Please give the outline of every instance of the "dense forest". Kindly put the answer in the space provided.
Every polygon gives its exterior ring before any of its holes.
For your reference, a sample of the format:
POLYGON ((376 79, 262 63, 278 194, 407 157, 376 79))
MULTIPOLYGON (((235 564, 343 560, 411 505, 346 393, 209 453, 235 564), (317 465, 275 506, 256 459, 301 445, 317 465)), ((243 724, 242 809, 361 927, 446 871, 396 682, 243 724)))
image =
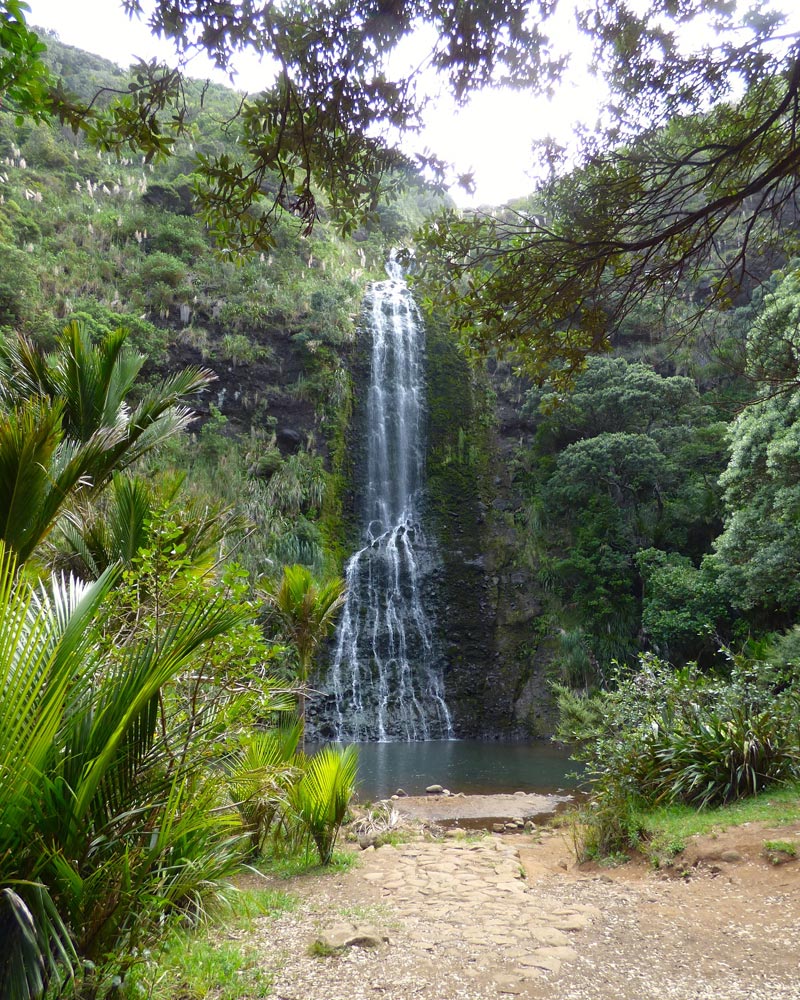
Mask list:
MULTIPOLYGON (((736 104, 678 114, 673 101, 640 142, 654 155, 652 198, 641 217, 597 190, 642 191, 638 141, 622 135, 611 162, 560 169, 531 197, 501 208, 458 214, 442 191, 439 163, 416 164, 368 138, 349 146, 326 118, 327 81, 313 80, 321 118, 302 138, 226 87, 180 79, 180 127, 167 137, 164 103, 129 132, 110 94, 143 95, 158 78, 126 71, 41 33, 47 54, 23 48, 18 9, 6 3, 2 49, 28 67, 0 82, 10 101, 0 114, 0 629, 0 996, 30 1000, 60 989, 99 998, 134 984, 153 942, 214 906, 232 872, 264 851, 313 846, 329 862, 354 789, 357 756, 351 747, 305 751, 315 691, 342 602, 344 562, 355 547, 364 363, 360 302, 394 246, 414 249, 411 285, 427 316, 427 511, 442 547, 436 615, 458 735, 563 738, 585 759, 595 803, 582 848, 588 856, 624 850, 637 841, 639 810, 657 801, 712 806, 800 777, 799 624, 800 275, 795 187, 758 204, 751 177, 726 175, 729 203, 702 214, 700 194, 720 177, 686 152, 704 128, 749 130, 758 111, 785 140, 792 112, 766 70, 736 104), (645 230, 685 211, 697 229, 665 227, 659 245, 645 230), (236 164, 244 151, 258 162, 248 192, 236 164), (41 65, 62 87, 46 112, 41 65), (308 145, 302 169, 289 170, 291 143, 308 145)), ((335 112, 356 121, 368 96, 391 119, 397 94, 376 84, 372 92, 339 94, 335 112)), ((443 59, 457 90, 481 61, 443 59)), ((529 39, 520 31, 495 61, 512 68, 529 39)), ((785 151, 774 138, 752 152, 752 171, 785 151)))

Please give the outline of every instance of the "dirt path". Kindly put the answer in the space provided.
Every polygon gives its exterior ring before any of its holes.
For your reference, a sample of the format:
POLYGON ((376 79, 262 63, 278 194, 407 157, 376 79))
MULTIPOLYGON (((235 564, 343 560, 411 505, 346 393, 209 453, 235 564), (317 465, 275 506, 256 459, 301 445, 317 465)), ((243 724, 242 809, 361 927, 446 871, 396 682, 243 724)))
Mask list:
POLYGON ((800 860, 775 865, 763 855, 764 840, 800 841, 800 824, 771 830, 753 824, 692 842, 667 875, 635 863, 614 869, 576 867, 566 838, 562 834, 489 836, 477 842, 448 838, 364 851, 360 866, 345 874, 299 879, 288 886, 304 898, 299 910, 255 927, 265 968, 273 977, 273 995, 281 1000, 366 1000, 370 998, 437 1000, 484 1000, 505 996, 545 1000, 800 1000, 800 860), (351 947, 330 956, 311 955, 309 945, 327 931, 343 934, 354 927, 377 935, 377 947, 351 947))

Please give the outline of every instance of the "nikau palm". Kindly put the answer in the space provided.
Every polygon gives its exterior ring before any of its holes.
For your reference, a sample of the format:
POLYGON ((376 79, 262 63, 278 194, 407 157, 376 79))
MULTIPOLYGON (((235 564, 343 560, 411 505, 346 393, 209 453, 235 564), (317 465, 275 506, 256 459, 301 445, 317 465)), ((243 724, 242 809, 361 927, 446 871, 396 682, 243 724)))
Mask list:
POLYGON ((96 579, 110 565, 118 561, 129 567, 141 550, 158 544, 154 527, 168 521, 175 529, 169 534, 169 549, 178 548, 198 573, 209 571, 218 556, 219 544, 225 533, 238 523, 230 509, 218 504, 205 503, 189 495, 182 495, 183 477, 157 480, 143 479, 128 473, 114 475, 108 487, 101 496, 76 503, 59 520, 47 540, 47 554, 57 567, 64 567, 84 579, 96 579))
POLYGON ((298 698, 298 713, 301 720, 305 719, 306 690, 315 652, 334 626, 337 614, 344 601, 345 582, 338 577, 320 585, 307 567, 300 565, 284 566, 282 578, 276 586, 265 594, 267 602, 277 615, 282 630, 296 652, 299 687, 298 698))
POLYGON ((100 611, 118 572, 112 568, 89 586, 54 577, 48 589, 34 589, 15 575, 14 558, 0 545, 0 916, 0 999, 23 1000, 38 997, 54 977, 75 972, 75 956, 96 962, 118 954, 121 969, 137 943, 145 942, 171 911, 201 906, 203 890, 238 861, 236 815, 215 810, 214 786, 191 764, 192 754, 176 755, 157 725, 160 695, 165 686, 189 667, 202 644, 220 636, 242 620, 242 613, 212 599, 192 602, 164 621, 158 635, 124 642, 109 651, 97 628, 100 611))
POLYGON ((57 339, 55 352, 44 355, 22 336, 5 346, 1 361, 4 378, 0 379, 0 398, 13 404, 23 399, 43 398, 59 402, 63 409, 63 430, 70 439, 85 442, 100 430, 115 427, 122 432, 116 453, 105 459, 117 472, 192 420, 192 412, 184 405, 185 397, 204 389, 215 376, 210 370, 189 367, 163 380, 160 385, 139 391, 139 403, 132 407, 129 400, 146 358, 127 345, 128 333, 124 328, 113 331, 95 345, 81 323, 72 321, 57 339))
POLYGON ((303 772, 300 780, 291 786, 289 796, 292 807, 317 848, 322 865, 330 862, 339 830, 345 818, 354 792, 358 766, 358 751, 354 744, 342 748, 327 746, 302 762, 303 772))
POLYGON ((55 521, 76 496, 96 494, 117 473, 188 425, 193 415, 183 404, 185 397, 206 387, 214 375, 202 369, 187 369, 144 392, 135 408, 126 403, 145 358, 126 347, 127 333, 117 330, 96 346, 78 323, 67 326, 53 354, 43 355, 22 337, 5 347, 0 362, 0 538, 15 551, 20 562, 25 561, 47 535, 55 521))

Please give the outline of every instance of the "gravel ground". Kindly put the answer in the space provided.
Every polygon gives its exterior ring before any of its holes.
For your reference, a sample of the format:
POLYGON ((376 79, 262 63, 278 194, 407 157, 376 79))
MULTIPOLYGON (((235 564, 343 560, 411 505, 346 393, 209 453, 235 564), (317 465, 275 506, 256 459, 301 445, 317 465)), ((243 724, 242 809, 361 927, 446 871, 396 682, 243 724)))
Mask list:
POLYGON ((273 995, 281 1000, 365 1000, 385 997, 394 1000, 485 1000, 514 995, 539 1000, 800 1000, 800 861, 775 866, 762 856, 764 839, 800 839, 800 826, 772 831, 750 827, 694 842, 666 874, 637 863, 610 870, 574 865, 566 839, 554 833, 539 840, 520 835, 486 838, 497 852, 497 875, 487 875, 487 852, 474 856, 472 874, 465 870, 449 839, 417 851, 414 846, 364 852, 359 865, 347 873, 301 878, 283 886, 303 897, 301 907, 274 920, 258 922, 253 930, 264 968, 273 978, 273 995), (588 913, 590 919, 564 924, 570 945, 549 965, 518 947, 520 935, 564 914, 588 913), (372 948, 352 947, 332 955, 314 955, 308 950, 321 931, 341 921, 372 925, 389 939, 372 948), (514 860, 525 876, 516 890, 507 873, 514 860), (510 934, 498 936, 498 913, 510 934))

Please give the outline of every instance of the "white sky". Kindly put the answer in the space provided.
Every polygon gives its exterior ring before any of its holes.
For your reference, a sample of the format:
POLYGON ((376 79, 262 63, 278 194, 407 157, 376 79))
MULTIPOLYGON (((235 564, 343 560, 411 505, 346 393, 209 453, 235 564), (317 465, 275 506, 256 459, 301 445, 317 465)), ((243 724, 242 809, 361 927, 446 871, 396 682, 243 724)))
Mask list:
MULTIPOLYGON (((456 187, 450 192, 459 205, 496 204, 529 193, 534 185, 529 173, 532 140, 550 135, 567 140, 572 121, 579 116, 579 109, 592 105, 597 85, 584 81, 582 87, 565 87, 557 103, 550 104, 519 93, 491 91, 477 94, 466 108, 456 108, 450 100, 442 99, 427 111, 425 132, 403 143, 408 152, 427 148, 452 164, 458 173, 474 172, 476 191, 471 197, 456 187)), ((170 59, 172 52, 164 42, 152 36, 144 23, 126 18, 118 0, 28 0, 30 8, 29 24, 53 29, 63 42, 103 56, 127 67, 134 57, 170 59)), ((254 58, 247 63, 240 59, 236 88, 257 91, 264 76, 254 58)), ((191 64, 190 75, 222 79, 209 63, 199 57, 191 64)))

